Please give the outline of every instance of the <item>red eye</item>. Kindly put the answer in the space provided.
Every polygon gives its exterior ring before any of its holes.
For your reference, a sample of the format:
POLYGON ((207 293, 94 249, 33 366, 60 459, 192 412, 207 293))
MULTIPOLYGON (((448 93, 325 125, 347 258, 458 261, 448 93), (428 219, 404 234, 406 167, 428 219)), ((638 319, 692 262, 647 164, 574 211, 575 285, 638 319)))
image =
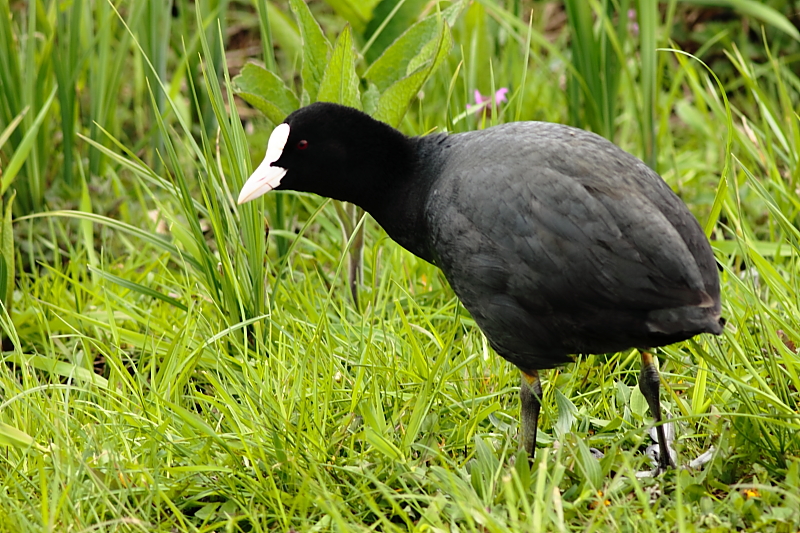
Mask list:
POLYGON ((308 143, 306 140, 302 140, 297 143, 297 149, 299 150, 303 150, 307 148, 308 147, 308 143))

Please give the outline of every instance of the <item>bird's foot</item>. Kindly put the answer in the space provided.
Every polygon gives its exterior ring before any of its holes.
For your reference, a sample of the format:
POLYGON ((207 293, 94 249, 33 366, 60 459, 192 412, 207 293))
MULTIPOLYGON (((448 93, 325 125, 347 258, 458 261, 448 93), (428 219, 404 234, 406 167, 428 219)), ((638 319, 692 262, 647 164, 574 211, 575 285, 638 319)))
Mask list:
MULTIPOLYGON (((645 453, 650 459, 653 466, 653 470, 637 472, 636 477, 640 478, 657 477, 669 470, 677 467, 677 454, 672 445, 675 440, 675 427, 672 422, 668 422, 663 425, 665 437, 665 445, 670 457, 662 461, 661 454, 661 449, 658 439, 658 433, 655 427, 649 429, 650 436, 655 443, 651 445, 646 449, 645 453)), ((695 469, 700 468, 709 462, 713 459, 714 446, 687 464, 682 468, 695 469)))
POLYGON ((651 427, 648 432, 654 443, 647 447, 645 453, 650 459, 653 466, 653 470, 637 472, 636 477, 638 478, 657 477, 664 473, 668 470, 676 467, 677 461, 677 454, 672 445, 675 440, 675 425, 671 422, 666 422, 661 427, 664 437, 665 442, 663 444, 659 442, 659 432, 657 427, 651 427), (662 457, 662 451, 666 450, 666 457, 662 457))
POLYGON ((589 448, 589 451, 593 457, 597 460, 602 460, 605 456, 603 452, 596 448, 589 448))
POLYGON ((711 461, 713 457, 715 450, 714 446, 711 446, 707 451, 700 455, 696 458, 688 463, 687 467, 691 469, 698 469, 711 461))

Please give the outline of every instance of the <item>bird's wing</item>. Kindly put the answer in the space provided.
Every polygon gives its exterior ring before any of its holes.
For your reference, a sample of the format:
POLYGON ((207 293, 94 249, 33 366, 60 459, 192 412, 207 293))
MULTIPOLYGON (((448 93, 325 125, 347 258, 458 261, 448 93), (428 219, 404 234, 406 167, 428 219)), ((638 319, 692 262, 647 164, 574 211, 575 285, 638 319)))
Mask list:
POLYGON ((432 195, 442 222, 435 225, 433 248, 442 256, 438 259, 459 294, 483 293, 508 296, 531 313, 548 313, 562 309, 624 309, 645 311, 711 303, 701 268, 683 233, 703 235, 694 219, 661 179, 633 157, 594 136, 571 145, 571 136, 557 140, 550 136, 534 145, 515 145, 504 138, 497 142, 468 147, 469 156, 447 170, 448 179, 432 195), (516 162, 525 160, 526 166, 521 168, 516 162))

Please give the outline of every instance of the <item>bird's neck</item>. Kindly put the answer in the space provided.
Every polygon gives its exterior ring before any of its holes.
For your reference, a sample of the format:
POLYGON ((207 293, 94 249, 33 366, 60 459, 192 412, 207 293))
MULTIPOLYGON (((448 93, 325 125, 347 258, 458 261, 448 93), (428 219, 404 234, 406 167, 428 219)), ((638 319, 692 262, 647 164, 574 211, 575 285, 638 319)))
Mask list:
POLYGON ((370 213, 393 240, 414 254, 432 263, 433 258, 429 245, 425 209, 435 173, 430 167, 430 160, 428 156, 429 136, 419 138, 405 138, 404 154, 387 154, 390 164, 381 165, 381 170, 375 169, 371 171, 371 179, 366 181, 371 185, 359 192, 357 199, 352 201, 370 213))

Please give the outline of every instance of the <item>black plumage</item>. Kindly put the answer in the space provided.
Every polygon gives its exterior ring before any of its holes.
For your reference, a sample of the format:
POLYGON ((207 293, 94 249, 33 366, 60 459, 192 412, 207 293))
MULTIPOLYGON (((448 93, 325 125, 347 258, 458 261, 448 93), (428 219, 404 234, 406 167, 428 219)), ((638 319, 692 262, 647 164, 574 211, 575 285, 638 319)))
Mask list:
MULTIPOLYGON (((537 371, 572 361, 570 354, 614 352, 633 347, 644 349, 671 344, 702 333, 721 334, 719 275, 710 245, 695 218, 661 178, 638 159, 595 134, 562 125, 537 122, 512 123, 470 133, 410 138, 356 110, 329 103, 316 103, 292 113, 272 135, 266 159, 241 190, 240 204, 274 188, 309 192, 357 204, 370 213, 394 240, 416 255, 440 267, 459 298, 481 328, 494 350, 522 370, 523 446, 533 455, 540 391, 537 371)), ((649 354, 645 354, 640 386, 659 421, 658 376, 649 354)), ((671 459, 660 431, 660 466, 669 466, 671 459)))

